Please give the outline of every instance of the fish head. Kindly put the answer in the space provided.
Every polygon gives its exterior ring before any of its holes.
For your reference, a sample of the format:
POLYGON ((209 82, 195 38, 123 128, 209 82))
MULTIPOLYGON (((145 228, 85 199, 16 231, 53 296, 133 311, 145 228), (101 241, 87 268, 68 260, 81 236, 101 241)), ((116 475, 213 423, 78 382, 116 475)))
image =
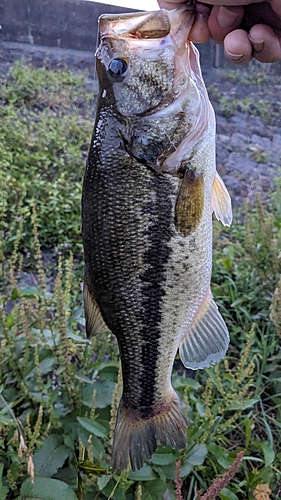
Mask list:
POLYGON ((101 98, 106 96, 106 100, 123 116, 145 115, 155 113, 159 109, 169 106, 188 86, 188 76, 186 70, 188 63, 187 38, 194 19, 194 5, 193 1, 173 11, 167 11, 163 9, 153 12, 145 12, 116 15, 103 15, 99 20, 99 44, 96 54, 96 62, 101 98))

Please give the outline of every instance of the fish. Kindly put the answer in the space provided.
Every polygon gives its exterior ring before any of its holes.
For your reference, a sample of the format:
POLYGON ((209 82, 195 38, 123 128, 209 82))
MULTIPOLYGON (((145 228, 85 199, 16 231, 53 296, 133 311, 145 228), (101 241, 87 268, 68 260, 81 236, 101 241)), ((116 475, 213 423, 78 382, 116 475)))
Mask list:
POLYGON ((172 369, 177 350, 184 365, 194 370, 208 367, 224 358, 229 344, 228 329, 213 299, 210 289, 212 262, 212 211, 224 225, 230 225, 232 217, 230 196, 222 180, 216 172, 215 155, 215 118, 202 77, 197 48, 187 39, 194 17, 194 2, 172 11, 141 12, 118 15, 103 15, 99 21, 99 43, 96 53, 96 66, 99 84, 96 120, 84 177, 82 201, 82 229, 85 265, 84 302, 87 335, 91 337, 99 333, 110 331, 116 336, 120 353, 123 383, 112 447, 112 470, 125 470, 130 463, 132 470, 141 469, 145 459, 150 460, 158 444, 185 449, 187 422, 180 399, 171 383, 172 369))

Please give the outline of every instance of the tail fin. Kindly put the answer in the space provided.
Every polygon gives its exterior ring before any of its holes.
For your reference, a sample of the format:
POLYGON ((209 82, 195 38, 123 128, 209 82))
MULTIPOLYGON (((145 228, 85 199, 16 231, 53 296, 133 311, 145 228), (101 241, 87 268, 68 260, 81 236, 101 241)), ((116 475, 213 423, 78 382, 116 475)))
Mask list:
POLYGON ((114 435, 112 457, 112 467, 114 471, 118 469, 123 470, 127 469, 129 458, 131 464, 132 470, 140 469, 143 465, 143 455, 149 460, 155 452, 158 440, 162 446, 169 444, 174 448, 183 449, 186 445, 186 434, 187 422, 182 410, 182 405, 175 391, 172 400, 157 407, 152 410, 150 416, 143 418, 139 410, 132 410, 125 407, 121 399, 118 411, 117 421, 114 435))

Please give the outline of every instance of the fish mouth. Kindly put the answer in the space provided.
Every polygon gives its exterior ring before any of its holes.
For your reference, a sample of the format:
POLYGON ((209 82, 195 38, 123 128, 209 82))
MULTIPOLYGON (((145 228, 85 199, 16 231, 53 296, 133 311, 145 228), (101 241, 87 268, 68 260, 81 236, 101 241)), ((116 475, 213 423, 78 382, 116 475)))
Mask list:
POLYGON ((163 9, 152 12, 139 12, 117 15, 105 14, 99 18, 99 43, 96 54, 96 65, 100 89, 108 91, 111 100, 111 104, 121 115, 128 116, 138 115, 143 116, 168 106, 188 87, 189 65, 187 45, 189 33, 193 24, 195 12, 194 1, 183 4, 180 8, 170 11, 163 9))
POLYGON ((117 15, 105 14, 99 18, 99 42, 104 38, 111 38, 126 39, 129 41, 141 42, 150 41, 163 38, 170 34, 176 43, 180 32, 188 33, 192 25, 195 13, 195 4, 194 0, 190 0, 179 8, 174 10, 169 11, 162 9, 151 12, 142 12, 121 14, 117 15))
POLYGON ((117 15, 104 15, 99 18, 99 27, 100 37, 113 37, 134 39, 141 40, 150 38, 162 38, 169 34, 170 30, 170 24, 169 17, 163 11, 159 10, 151 13, 143 12, 131 14, 124 14, 123 16, 117 15))

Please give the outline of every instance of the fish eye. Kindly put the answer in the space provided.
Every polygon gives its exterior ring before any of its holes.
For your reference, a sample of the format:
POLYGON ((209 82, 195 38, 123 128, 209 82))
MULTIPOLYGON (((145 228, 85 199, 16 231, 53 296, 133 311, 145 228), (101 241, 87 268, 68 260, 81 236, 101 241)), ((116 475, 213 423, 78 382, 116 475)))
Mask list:
POLYGON ((124 60, 120 58, 115 58, 109 63, 108 70, 110 76, 116 79, 122 79, 125 75, 127 71, 128 67, 128 63, 124 60))

